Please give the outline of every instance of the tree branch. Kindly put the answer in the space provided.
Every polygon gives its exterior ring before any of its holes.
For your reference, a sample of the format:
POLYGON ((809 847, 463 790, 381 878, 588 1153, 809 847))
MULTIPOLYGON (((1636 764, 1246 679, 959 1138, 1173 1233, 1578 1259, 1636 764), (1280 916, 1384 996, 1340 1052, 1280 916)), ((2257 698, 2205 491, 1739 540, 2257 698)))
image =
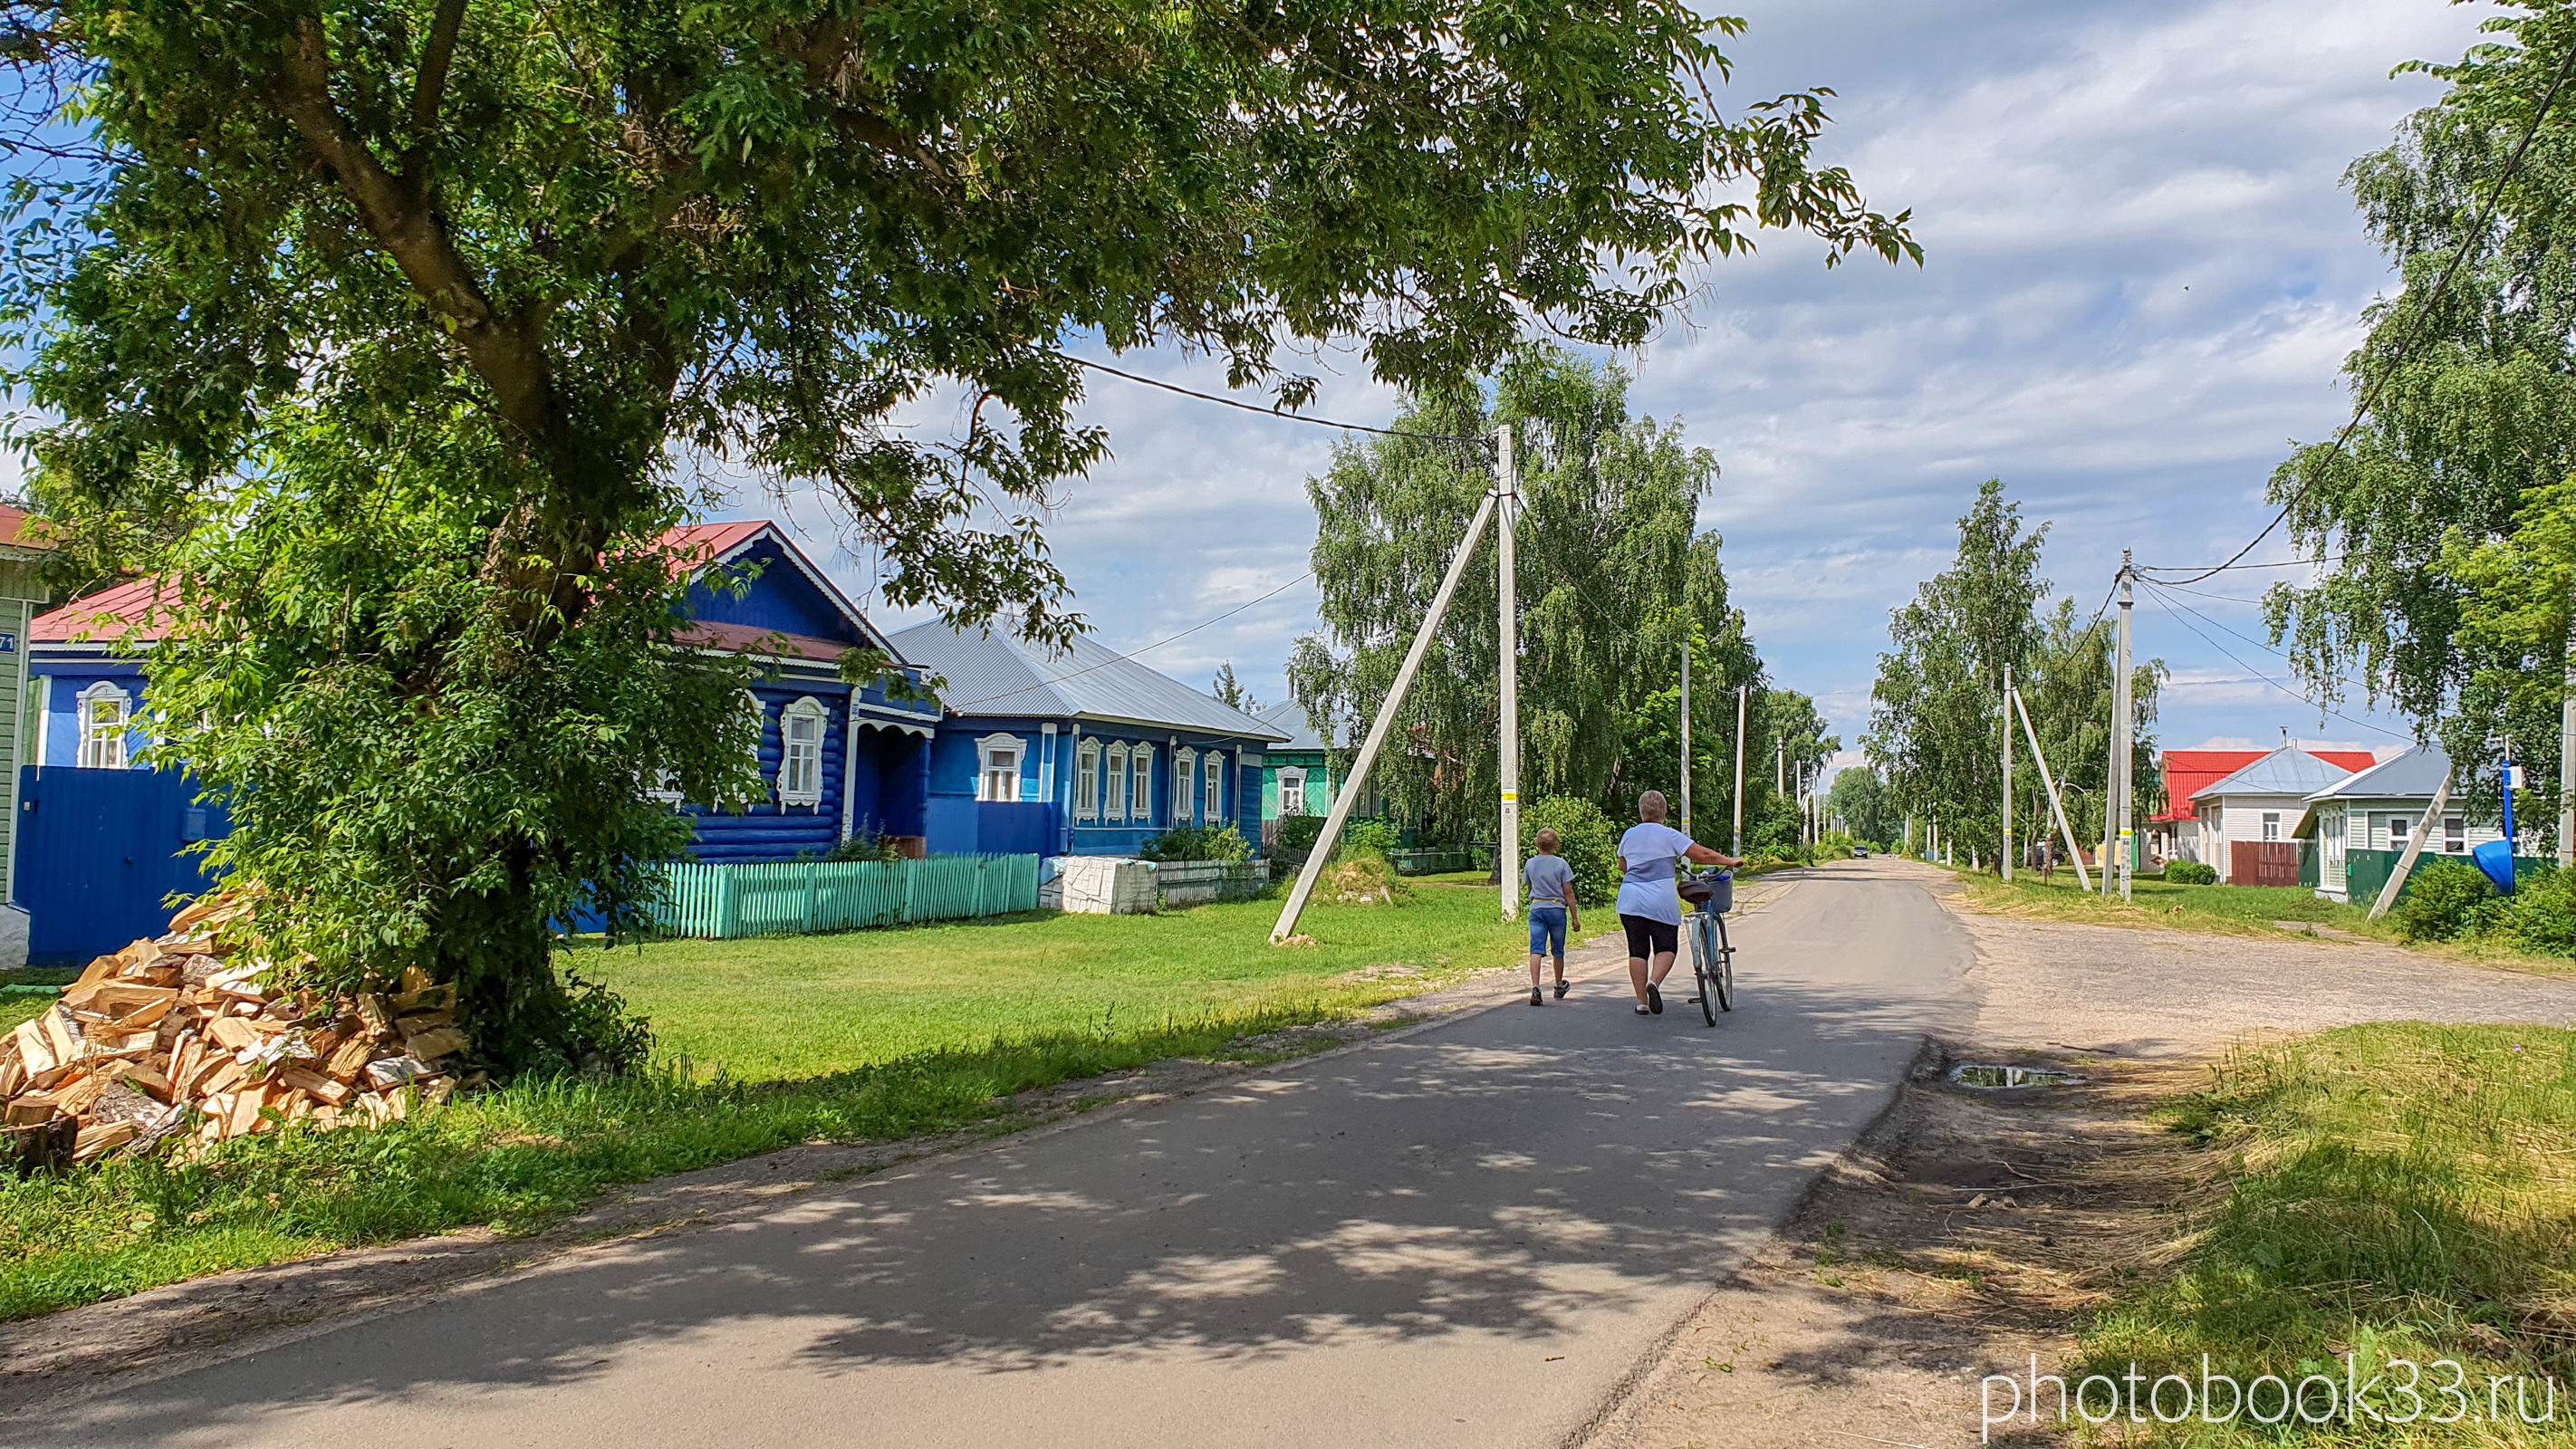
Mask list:
POLYGON ((272 104, 297 130, 314 156, 329 168, 372 237, 401 270, 495 396, 502 418, 540 446, 551 438, 555 401, 544 353, 536 340, 498 316, 434 212, 415 188, 387 171, 331 99, 327 41, 318 18, 301 16, 296 40, 284 52, 272 104))
POLYGON ((405 159, 405 179, 419 189, 422 183, 419 173, 429 149, 431 133, 436 124, 465 6, 463 0, 439 0, 418 70, 412 108, 412 122, 415 140, 405 159))

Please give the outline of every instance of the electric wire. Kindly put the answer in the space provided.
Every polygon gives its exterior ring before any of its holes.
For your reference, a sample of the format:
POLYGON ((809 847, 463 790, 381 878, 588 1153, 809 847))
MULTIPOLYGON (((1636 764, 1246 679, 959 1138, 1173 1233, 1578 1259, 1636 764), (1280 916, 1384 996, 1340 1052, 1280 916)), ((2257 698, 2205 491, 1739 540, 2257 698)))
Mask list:
MULTIPOLYGON (((1059 675, 1038 680, 1039 687, 1055 684, 1129 660, 1179 640, 1269 600, 1311 579, 1314 573, 1309 569, 1295 578, 1263 594, 1178 632, 1129 652, 1059 675)), ((942 702, 947 709, 960 710, 1027 692, 1032 686, 1024 685, 1002 693, 962 702, 942 702)))
MULTIPOLYGON (((2363 421, 2384 385, 2399 370, 2420 337, 2426 318, 2440 301, 2452 279, 2485 232, 2508 182, 2520 165, 2576 62, 2576 45, 2570 46, 2531 120, 2500 173, 2475 222, 2468 228, 2430 293, 2416 312, 2394 356, 2365 392, 2350 419, 2329 447, 2338 453, 2363 421)), ((2172 582, 2187 584, 2198 582, 2234 567, 2286 520, 2299 498, 2295 491, 2264 528, 2224 563, 2172 582)))
POLYGON ((1407 431, 1280 411, 1130 372, 1086 358, 1053 349, 1045 349, 1046 355, 1081 367, 1190 398, 1277 419, 1356 432, 1425 441, 1467 443, 1491 447, 1491 439, 1470 436, 1407 431))
MULTIPOLYGON (((2370 722, 2353 717, 2323 705, 2303 692, 2293 689, 2252 666, 2204 632, 2183 615, 2188 613, 2205 620, 2206 617, 2157 591, 2155 600, 2172 618, 2254 678, 2303 703, 2319 708, 2321 712, 2393 740, 2409 742, 2406 737, 2370 722)), ((2212 683, 2235 682, 2231 681, 2207 681, 2212 683)))

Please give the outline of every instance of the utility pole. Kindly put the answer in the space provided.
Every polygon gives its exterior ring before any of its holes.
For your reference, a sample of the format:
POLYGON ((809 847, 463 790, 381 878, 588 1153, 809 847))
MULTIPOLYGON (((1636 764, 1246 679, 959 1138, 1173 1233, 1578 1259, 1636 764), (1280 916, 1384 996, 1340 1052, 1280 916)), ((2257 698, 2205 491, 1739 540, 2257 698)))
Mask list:
POLYGON ((1777 748, 1777 760, 1775 764, 1775 795, 1787 793, 1787 784, 1785 750, 1785 734, 1775 734, 1775 744, 1777 748))
POLYGON ((1744 758, 1748 686, 1739 684, 1738 726, 1734 761, 1733 828, 1730 853, 1740 858, 1744 852, 1742 839, 1744 758))
POLYGON ((1498 850, 1502 920, 1516 918, 1520 883, 1519 842, 1516 605, 1516 560, 1515 545, 1517 498, 1515 425, 1507 423, 1498 428, 1497 530, 1498 548, 1498 607, 1500 690, 1500 826, 1498 850))
POLYGON ((2014 800, 2013 791, 2012 712, 2013 686, 2011 665, 2003 665, 2002 770, 2002 828, 2000 862, 2002 878, 2007 884, 2013 880, 2013 828, 2014 800))
POLYGON ((1292 934, 1314 887, 1355 806, 1364 793, 1369 771, 1388 736, 1414 679, 1454 597, 1477 542, 1497 502, 1496 492, 1488 492, 1462 535, 1449 568, 1427 612, 1390 691, 1382 703, 1345 782, 1336 795, 1324 827, 1270 935, 1274 945, 1292 934))
POLYGON ((2132 894, 2132 726, 2131 673, 2133 598, 2133 571, 2130 551, 2125 549, 2118 581, 2118 613, 2116 655, 2113 783, 2119 855, 2118 876, 2122 901, 2130 901, 2132 894))
POLYGON ((1691 703, 1692 644, 1686 623, 1681 649, 1680 720, 1680 812, 1682 833, 1693 838, 1692 819, 1691 703))
POLYGON ((2561 726, 2558 786, 2560 801, 2558 824, 2557 859, 2562 869, 2576 868, 2576 625, 2571 625, 2563 662, 2561 726))

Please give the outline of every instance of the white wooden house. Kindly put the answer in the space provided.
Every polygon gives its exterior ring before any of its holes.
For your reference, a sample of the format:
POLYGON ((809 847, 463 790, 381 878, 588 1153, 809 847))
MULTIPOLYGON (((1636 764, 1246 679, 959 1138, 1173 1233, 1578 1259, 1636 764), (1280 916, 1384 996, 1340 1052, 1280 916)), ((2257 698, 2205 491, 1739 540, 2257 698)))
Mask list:
POLYGON ((2292 746, 2283 746, 2193 794, 2192 801, 2203 860, 2216 869, 2223 884, 2297 885, 2298 852, 2294 837, 2310 797, 2341 782, 2353 772, 2332 761, 2292 746))

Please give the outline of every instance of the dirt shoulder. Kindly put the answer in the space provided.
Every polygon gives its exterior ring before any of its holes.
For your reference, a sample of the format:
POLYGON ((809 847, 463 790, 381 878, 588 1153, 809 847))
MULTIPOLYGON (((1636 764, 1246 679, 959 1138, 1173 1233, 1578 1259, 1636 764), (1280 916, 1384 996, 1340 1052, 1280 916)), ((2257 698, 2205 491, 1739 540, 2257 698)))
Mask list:
MULTIPOLYGON (((2276 940, 1990 916, 1967 908, 1948 873, 1919 868, 1973 940, 1979 1011, 1962 1039, 1929 1042, 1888 1111, 1819 1181, 1768 1245, 1721 1286, 1636 1373, 1579 1443, 1587 1449, 1762 1449, 1871 1443, 1921 1449, 1978 1442, 1983 1376, 2063 1359, 2086 1317, 2134 1274, 2154 1271, 2182 1252, 2182 1210, 2224 1192, 2224 1162, 2163 1127, 2155 1108, 2208 1083, 2206 1068, 2232 1046, 2370 1020, 2576 1023, 2576 981, 2434 959, 2385 945, 2283 935, 2276 940), (1949 1069, 1975 1061, 2060 1067, 2084 1078, 2078 1086, 2000 1092, 1952 1084, 1949 1069)), ((2027 1423, 1995 1429, 1993 1443, 2056 1443, 2062 1435, 2027 1423)))

